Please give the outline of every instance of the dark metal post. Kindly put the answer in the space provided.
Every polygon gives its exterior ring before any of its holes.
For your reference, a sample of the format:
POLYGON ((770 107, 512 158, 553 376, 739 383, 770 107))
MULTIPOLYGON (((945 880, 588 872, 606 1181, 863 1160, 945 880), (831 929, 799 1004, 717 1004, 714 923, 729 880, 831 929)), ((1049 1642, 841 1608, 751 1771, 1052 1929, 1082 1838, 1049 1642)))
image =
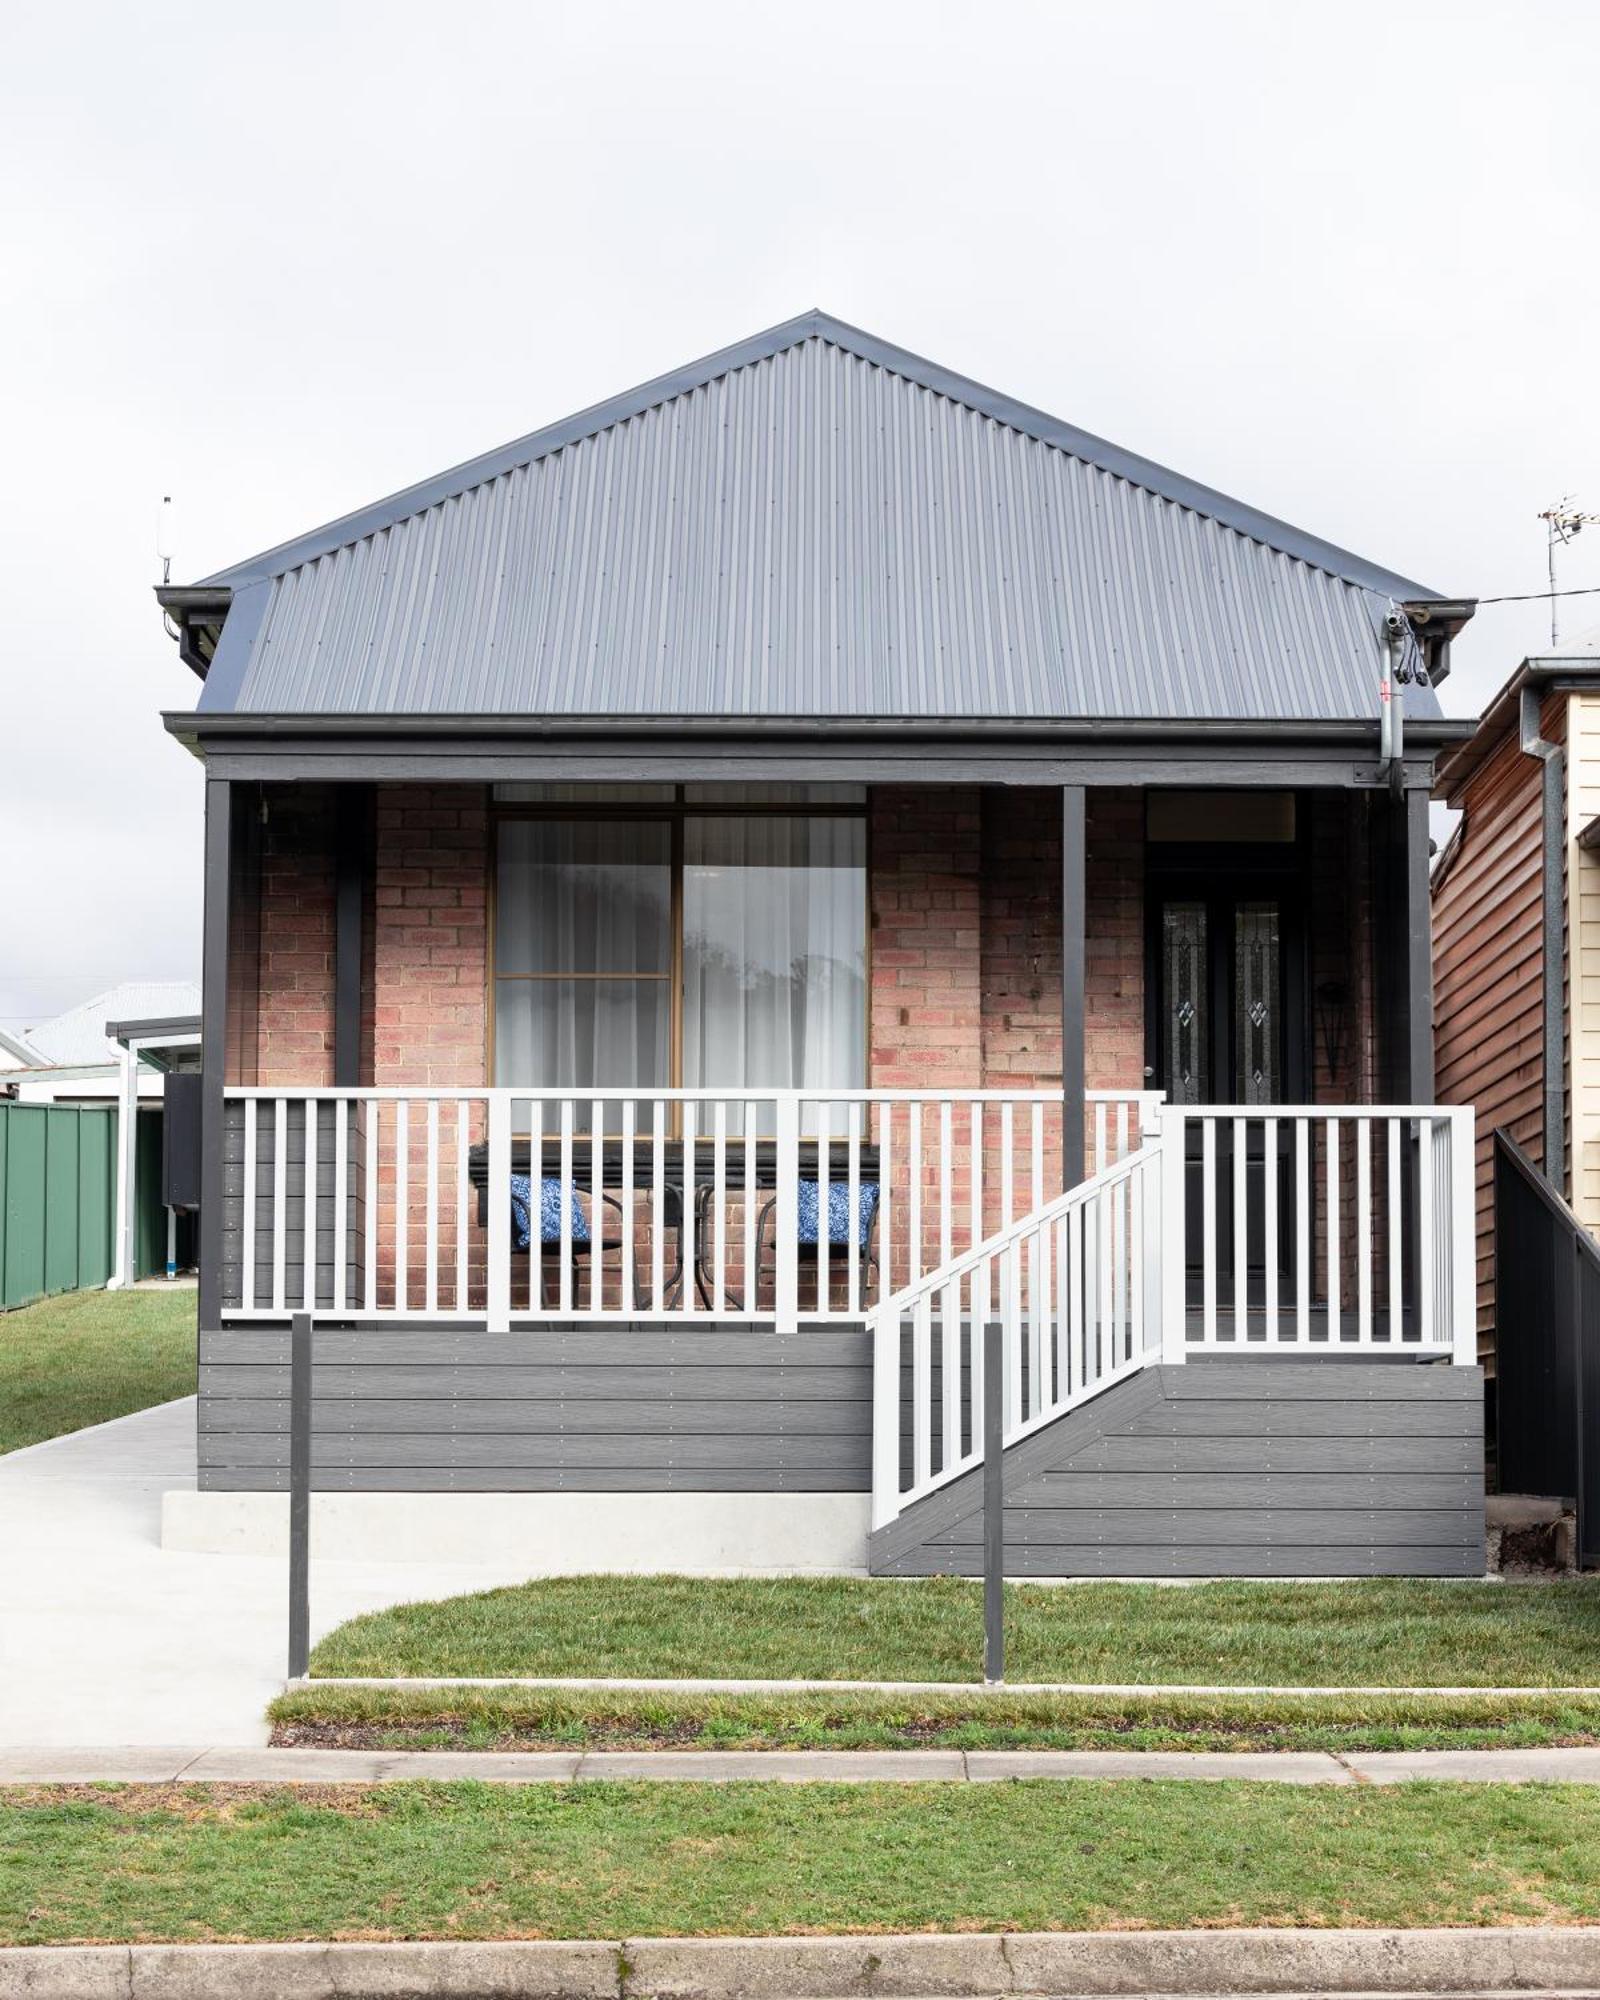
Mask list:
POLYGON ((305 1676, 309 1659, 309 1529, 312 1421, 312 1317, 307 1313, 294 1314, 291 1325, 288 1673, 291 1680, 305 1676))
POLYGON ((201 1157, 199 1236, 198 1328, 213 1332, 220 1327, 223 1299, 225 1082, 226 1078, 231 848, 234 787, 226 780, 207 779, 205 790, 203 910, 201 1157))
POLYGON ((1061 996, 1063 1133, 1062 1148, 1062 1188, 1077 1186, 1085 1177, 1085 1118, 1086 1096, 1085 1031, 1086 940, 1086 790, 1082 785, 1062 786, 1062 987, 1061 996))
POLYGON ((984 1326, 983 1363, 984 1627, 984 1678, 987 1683, 998 1684, 1004 1681, 1004 1480, 1003 1455, 1004 1407, 1002 1328, 998 1321, 989 1321, 984 1326))
POLYGON ((1425 788, 1413 787, 1405 793, 1403 839, 1406 920, 1405 953, 1407 1000, 1407 1041, 1404 1053, 1406 1102, 1419 1105, 1433 1102, 1434 1087, 1432 949, 1430 881, 1429 794, 1425 788))

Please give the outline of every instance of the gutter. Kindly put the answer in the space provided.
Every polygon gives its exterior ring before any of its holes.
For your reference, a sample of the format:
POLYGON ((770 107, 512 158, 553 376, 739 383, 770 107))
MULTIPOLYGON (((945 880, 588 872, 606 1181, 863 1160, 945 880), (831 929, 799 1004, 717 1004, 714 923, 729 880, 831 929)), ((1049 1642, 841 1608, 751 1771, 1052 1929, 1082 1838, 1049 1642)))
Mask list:
POLYGON ((1543 1110, 1544 1174, 1560 1193, 1566 1193, 1564 990, 1564 901, 1563 854, 1565 807, 1565 750, 1541 736, 1541 689, 1526 683, 1519 692, 1519 733, 1521 750, 1542 762, 1542 847, 1543 1110))
MULTIPOLYGON (((348 712, 167 711, 161 716, 167 732, 186 740, 292 736, 339 738, 366 737, 585 739, 609 741, 632 737, 823 741, 859 739, 1153 743, 1175 739, 1343 745, 1372 748, 1371 718, 1075 718, 1052 720, 964 716, 938 717, 603 714, 572 715, 348 712)), ((1433 747, 1468 743, 1478 726, 1470 717, 1408 716, 1407 735, 1414 745, 1433 747)))
POLYGON ((155 596, 166 617, 169 631, 177 641, 180 659, 203 681, 207 676, 233 596, 231 589, 210 585, 179 586, 157 585, 155 596))

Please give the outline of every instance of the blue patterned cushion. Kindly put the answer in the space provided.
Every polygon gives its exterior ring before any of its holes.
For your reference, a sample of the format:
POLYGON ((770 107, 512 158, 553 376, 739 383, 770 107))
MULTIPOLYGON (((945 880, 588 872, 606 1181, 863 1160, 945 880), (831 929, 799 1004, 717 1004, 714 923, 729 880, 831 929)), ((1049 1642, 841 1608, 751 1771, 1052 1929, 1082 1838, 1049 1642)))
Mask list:
MULTIPOLYGON (((529 1176, 514 1174, 510 1177, 514 1247, 524 1251, 530 1249, 532 1184, 529 1176)), ((540 1183, 540 1240, 542 1244, 559 1243, 561 1236, 562 1185, 558 1177, 543 1177, 540 1183)), ((575 1244, 590 1242, 587 1219, 572 1189, 571 1194, 571 1240, 575 1244)))
MULTIPOLYGON (((818 1182, 802 1179, 798 1186, 798 1222, 797 1241, 802 1245, 816 1246, 818 1242, 820 1187, 818 1182)), ((830 1182, 828 1192, 828 1240, 831 1245, 848 1245, 850 1238, 850 1203, 848 1182, 830 1182)), ((858 1189, 858 1243, 866 1246, 878 1204, 880 1191, 877 1182, 862 1181, 858 1189)))

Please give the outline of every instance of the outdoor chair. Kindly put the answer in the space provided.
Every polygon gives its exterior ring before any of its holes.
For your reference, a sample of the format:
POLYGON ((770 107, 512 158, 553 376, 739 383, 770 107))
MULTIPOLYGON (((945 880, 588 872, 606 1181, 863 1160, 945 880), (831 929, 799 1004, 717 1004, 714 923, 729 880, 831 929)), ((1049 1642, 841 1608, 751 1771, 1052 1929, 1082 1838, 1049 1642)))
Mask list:
MULTIPOLYGON (((862 1297, 864 1303, 872 1276, 879 1267, 877 1241, 881 1186, 873 1179, 858 1182, 857 1240, 861 1251, 862 1297)), ((819 1232, 821 1220, 821 1188, 816 1179, 798 1181, 796 1247, 801 1268, 819 1268, 819 1232)), ((827 1240, 830 1252, 830 1277, 845 1268, 851 1237, 849 1183, 831 1180, 828 1187, 827 1240)), ((713 1297, 714 1273, 709 1256, 712 1189, 701 1190, 696 1223, 696 1287, 702 1302, 713 1297)), ((771 1192, 762 1205, 756 1221, 755 1269, 758 1292, 769 1254, 775 1259, 777 1196, 771 1192)), ((724 1279, 724 1296, 731 1311, 744 1311, 743 1300, 724 1279)))
MULTIPOLYGON (((602 1218, 598 1242, 594 1234, 594 1194, 569 1183, 571 1256, 573 1261, 575 1303, 579 1265, 588 1267, 591 1308, 594 1304, 602 1260, 608 1251, 620 1257, 624 1231, 633 1226, 620 1201, 608 1191, 600 1191, 601 1214, 616 1216, 615 1233, 608 1235, 602 1218)), ((558 1298, 564 1187, 558 1176, 542 1176, 538 1184, 540 1303, 546 1309, 558 1298)), ((675 1303, 682 1279, 682 1208, 680 1191, 670 1185, 663 1189, 662 1227, 671 1233, 673 1252, 670 1268, 663 1260, 663 1303, 675 1303)), ((512 1241, 514 1250, 532 1254, 534 1223, 532 1178, 526 1174, 511 1175, 512 1241)), ((648 1310, 651 1302, 647 1281, 651 1259, 636 1248, 632 1309, 648 1310)))

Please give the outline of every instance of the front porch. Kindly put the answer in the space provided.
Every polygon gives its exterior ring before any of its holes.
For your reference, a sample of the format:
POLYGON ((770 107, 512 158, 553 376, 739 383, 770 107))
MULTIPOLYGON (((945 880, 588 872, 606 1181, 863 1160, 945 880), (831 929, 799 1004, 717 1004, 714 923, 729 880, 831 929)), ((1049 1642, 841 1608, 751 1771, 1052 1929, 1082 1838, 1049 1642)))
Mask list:
MULTIPOLYGON (((1407 1364, 1472 1362, 1471 1114, 1379 1089, 1427 1081, 1426 989, 1412 986, 1418 803, 1357 787, 617 786, 239 786, 227 803, 227 1076, 215 1093, 202 1325, 201 1487, 213 1492, 282 1487, 287 1320, 305 1310, 319 1322, 316 1483, 347 1494, 580 1494, 611 1561, 641 1532, 692 1567, 669 1513, 692 1496, 739 1493, 752 1547, 875 1548, 887 1566, 964 1566, 962 1534, 930 1556, 919 1525, 956 1508, 982 1453, 982 1329, 1002 1328, 1005 1452, 1020 1468, 1035 1440, 1111 1435, 1138 1394, 1221 1360, 1256 1370, 1206 1461, 1236 1474, 1217 1506, 1186 1500, 1210 1568, 1476 1563, 1457 1395, 1451 1476, 1406 1506, 1407 1364), (1389 1424, 1343 1454, 1360 1480, 1317 1479, 1315 1545, 1294 1550, 1302 1493, 1282 1465, 1255 1466, 1252 1408, 1310 1397, 1338 1434, 1389 1424), (1406 1515, 1424 1552, 1371 1555, 1406 1515), (1246 1495, 1266 1504, 1263 1544, 1246 1495)), ((1189 1559, 1150 1516, 1143 1473, 1109 1540, 1085 1516, 1018 1516, 1022 1567, 1166 1570, 1189 1559)))

